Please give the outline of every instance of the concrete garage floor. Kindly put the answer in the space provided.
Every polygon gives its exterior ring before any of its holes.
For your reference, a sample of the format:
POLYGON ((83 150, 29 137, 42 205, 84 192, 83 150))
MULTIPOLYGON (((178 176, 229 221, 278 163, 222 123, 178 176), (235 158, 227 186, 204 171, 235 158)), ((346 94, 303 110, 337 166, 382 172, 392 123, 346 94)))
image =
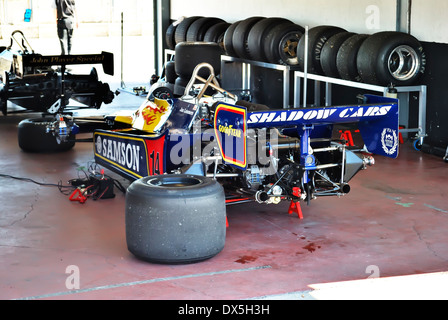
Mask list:
MULTIPOLYGON (((125 197, 117 189, 115 199, 94 201, 90 199, 84 204, 72 202, 55 187, 46 187, 31 183, 0 177, 0 299, 148 299, 169 300, 268 299, 287 300, 324 299, 446 299, 448 260, 448 183, 448 170, 441 158, 415 151, 408 142, 401 146, 401 153, 398 160, 377 157, 375 166, 357 175, 351 184, 352 192, 344 198, 322 198, 312 202, 311 206, 302 205, 304 220, 287 213, 288 205, 270 206, 251 204, 229 207, 226 247, 216 257, 201 263, 186 265, 157 265, 138 260, 126 249, 124 218, 125 197), (73 275, 79 275, 79 288, 75 279, 73 275)), ((93 156, 92 143, 78 143, 73 150, 60 154, 26 154, 17 146, 17 123, 28 115, 0 117, 0 173, 29 178, 46 183, 56 183, 78 177, 79 167, 87 167, 93 156)), ((99 110, 106 113, 119 106, 138 107, 140 98, 122 94, 110 105, 99 110)), ((128 182, 110 172, 106 172, 127 186, 128 182)))

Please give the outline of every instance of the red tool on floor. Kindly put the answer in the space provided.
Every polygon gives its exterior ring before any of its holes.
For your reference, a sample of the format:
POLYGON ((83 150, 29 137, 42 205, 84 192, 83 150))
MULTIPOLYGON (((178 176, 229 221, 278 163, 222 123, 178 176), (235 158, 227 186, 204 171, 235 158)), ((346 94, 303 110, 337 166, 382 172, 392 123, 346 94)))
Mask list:
MULTIPOLYGON (((288 214, 293 214, 294 212, 298 214, 299 219, 303 219, 303 216, 301 208, 300 203, 297 201, 292 200, 290 205, 289 208, 288 214)), ((293 195, 299 198, 301 197, 301 193, 300 188, 296 187, 294 188, 293 189, 293 195)))
POLYGON ((78 188, 69 196, 70 201, 78 201, 82 204, 84 204, 86 202, 87 198, 84 194, 84 190, 80 188, 78 188))

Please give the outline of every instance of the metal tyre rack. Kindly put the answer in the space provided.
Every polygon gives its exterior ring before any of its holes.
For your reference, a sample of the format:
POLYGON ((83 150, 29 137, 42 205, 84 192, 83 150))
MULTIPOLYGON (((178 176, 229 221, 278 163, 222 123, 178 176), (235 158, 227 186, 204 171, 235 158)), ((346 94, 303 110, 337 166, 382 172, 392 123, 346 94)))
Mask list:
MULTIPOLYGON (((343 86, 362 89, 381 93, 385 97, 388 93, 388 87, 350 81, 297 71, 297 67, 247 60, 224 55, 221 56, 222 66, 223 71, 226 63, 227 62, 242 63, 242 90, 250 90, 250 86, 251 66, 266 68, 276 70, 283 72, 283 108, 288 109, 290 106, 291 73, 293 72, 294 98, 293 108, 302 108, 307 105, 300 103, 302 88, 302 79, 314 80, 314 100, 316 106, 320 106, 321 90, 320 83, 325 83, 325 106, 332 106, 332 84, 343 86)), ((411 92, 419 92, 418 128, 412 128, 400 129, 400 133, 410 133, 415 132, 416 145, 423 145, 424 138, 427 137, 426 128, 427 85, 421 85, 417 86, 411 86, 395 87, 398 93, 405 94, 408 99, 411 92)), ((165 61, 169 61, 174 55, 174 50, 165 50, 165 61)), ((303 81, 303 90, 304 96, 303 101, 306 101, 307 81, 303 81)), ((400 110, 402 112, 409 115, 409 110, 400 110)), ((400 108, 404 108, 405 103, 400 103, 400 108)))
POLYGON ((282 65, 263 62, 242 59, 224 55, 221 56, 222 65, 221 69, 223 70, 226 62, 233 62, 242 64, 242 77, 243 91, 250 91, 250 87, 251 67, 253 66, 265 68, 280 71, 283 73, 283 108, 285 109, 289 108, 290 102, 289 100, 291 87, 291 82, 290 78, 291 72, 298 69, 291 66, 282 65))

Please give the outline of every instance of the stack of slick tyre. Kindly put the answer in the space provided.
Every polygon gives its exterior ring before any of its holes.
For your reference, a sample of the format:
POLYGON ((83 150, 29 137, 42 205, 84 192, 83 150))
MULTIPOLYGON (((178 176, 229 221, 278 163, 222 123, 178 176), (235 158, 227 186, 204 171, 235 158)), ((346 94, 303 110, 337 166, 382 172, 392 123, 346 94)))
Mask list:
POLYGON ((305 61, 307 61, 306 70, 312 74, 322 75, 334 78, 383 86, 408 86, 414 84, 425 71, 426 59, 423 47, 419 41, 411 35, 399 32, 379 32, 372 35, 353 33, 337 26, 326 25, 310 28, 308 35, 308 52, 305 60, 305 43, 304 28, 287 19, 279 17, 266 17, 254 16, 230 24, 219 18, 206 18, 198 16, 184 18, 172 24, 167 32, 167 45, 173 49, 177 44, 187 41, 202 41, 218 43, 224 54, 241 59, 298 67, 301 71, 305 71, 305 61))
MULTIPOLYGON (((408 86, 414 84, 425 70, 426 60, 422 45, 414 36, 399 32, 382 32, 371 35, 352 33, 335 26, 319 26, 309 30, 308 55, 308 72, 314 74, 351 81, 384 86, 408 86)), ((305 69, 305 42, 304 37, 298 46, 299 65, 302 71, 305 69)))
POLYGON ((126 239, 128 250, 138 258, 147 261, 165 264, 182 264, 199 262, 211 258, 223 250, 225 244, 226 230, 226 216, 225 195, 223 187, 215 180, 201 176, 168 174, 143 178, 132 183, 127 190, 125 216, 126 239))
POLYGON ((231 23, 228 23, 222 19, 215 17, 191 16, 193 17, 184 17, 172 23, 168 28, 165 35, 165 41, 168 48, 172 50, 175 50, 176 45, 183 42, 213 42, 219 44, 224 54, 224 47, 223 42, 224 34, 231 23))
POLYGON ((397 32, 381 32, 370 36, 366 39, 360 47, 357 57, 357 68, 362 81, 368 83, 386 86, 391 84, 397 86, 407 86, 413 84, 424 73, 426 64, 426 57, 421 43, 413 36, 405 33, 397 32))
POLYGON ((297 51, 297 46, 304 33, 304 28, 286 19, 277 17, 251 17, 234 23, 226 31, 224 37, 224 48, 227 55, 243 59, 278 64, 294 66, 298 64, 297 51))

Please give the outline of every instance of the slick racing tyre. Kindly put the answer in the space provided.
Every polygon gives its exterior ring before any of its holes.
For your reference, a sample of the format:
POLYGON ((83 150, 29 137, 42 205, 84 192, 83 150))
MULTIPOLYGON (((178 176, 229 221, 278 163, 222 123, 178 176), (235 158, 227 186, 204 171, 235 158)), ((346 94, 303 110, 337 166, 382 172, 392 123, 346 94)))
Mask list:
MULTIPOLYGON (((178 76, 186 79, 190 79, 196 66, 201 63, 208 63, 213 67, 215 75, 219 75, 221 71, 221 48, 217 43, 207 42, 185 42, 177 45, 175 51, 175 71, 178 76)), ((210 74, 209 68, 204 68, 199 71, 199 76, 207 79, 210 74)))
MULTIPOLYGON (((321 65, 321 55, 322 49, 326 42, 333 36, 338 33, 347 31, 339 27, 331 26, 319 26, 309 30, 309 34, 308 41, 309 45, 307 54, 308 60, 307 67, 308 65, 308 72, 314 74, 323 75, 323 71, 321 65)), ((297 49, 298 63, 301 69, 305 71, 305 43, 306 37, 302 37, 299 42, 297 49)))
POLYGON ((205 35, 209 28, 218 23, 221 23, 225 21, 219 18, 205 17, 204 18, 200 18, 193 22, 189 28, 188 29, 186 36, 186 41, 189 42, 195 42, 204 41, 204 39, 205 35))
POLYGON ((226 30, 230 27, 231 24, 226 22, 222 22, 214 25, 208 29, 204 37, 204 42, 212 42, 217 43, 221 48, 223 52, 224 50, 224 43, 223 43, 226 30))
POLYGON ((216 180, 202 176, 186 175, 162 175, 143 178, 132 183, 129 187, 126 194, 126 209, 125 214, 126 238, 128 250, 137 257, 146 261, 165 264, 182 264, 198 262, 211 258, 221 252, 224 247, 226 234, 226 213, 224 189, 216 180))
POLYGON ((47 126, 53 122, 52 119, 46 118, 38 118, 34 119, 27 119, 20 122, 18 126, 18 143, 20 148, 25 152, 38 153, 50 153, 67 151, 73 148, 75 144, 75 139, 74 135, 70 135, 67 141, 59 143, 56 137, 51 133, 47 133, 47 126))
POLYGON ((247 40, 252 27, 258 22, 265 18, 261 17, 250 17, 240 22, 236 27, 233 32, 232 41, 232 45, 237 57, 244 59, 251 59, 250 52, 249 54, 247 40))
POLYGON ((337 70, 341 78, 345 80, 357 82, 361 82, 362 80, 359 74, 357 66, 357 58, 360 47, 364 41, 369 37, 365 34, 355 34, 348 38, 341 46, 337 54, 336 60, 336 64, 337 70))
POLYGON ((166 82, 174 84, 175 80, 176 80, 177 76, 175 69, 175 61, 168 61, 165 65, 165 78, 166 82))
POLYGON ((286 19, 282 18, 275 18, 265 18, 259 21, 250 29, 247 40, 247 47, 249 54, 251 60, 257 61, 268 62, 263 49, 263 43, 267 42, 266 36, 272 28, 281 23, 290 22, 288 23, 293 24, 292 22, 286 19))
POLYGON ((223 43, 224 49, 226 54, 229 56, 237 57, 237 55, 234 49, 233 42, 233 35, 236 28, 241 21, 237 21, 229 26, 225 32, 224 34, 223 43))
POLYGON ((385 86, 391 85, 400 86, 405 86, 413 84, 425 71, 426 59, 421 43, 414 37, 408 34, 399 32, 379 32, 366 39, 359 49, 357 60, 357 67, 363 82, 385 86))
POLYGON ((330 38, 322 48, 321 59, 321 64, 324 75, 328 77, 339 78, 340 76, 337 67, 337 56, 340 48, 344 42, 350 37, 354 35, 354 33, 346 32, 342 32, 337 34, 330 38))
POLYGON ((240 100, 236 102, 236 105, 241 106, 247 108, 247 111, 251 112, 264 111, 268 111, 271 109, 267 106, 262 104, 257 104, 243 100, 240 100))
POLYGON ((168 48, 169 49, 174 50, 175 48, 176 43, 175 42, 175 32, 177 25, 178 24, 172 23, 167 29, 165 36, 165 41, 168 48))
POLYGON ((182 42, 186 42, 187 33, 189 28, 193 23, 194 22, 199 19, 203 17, 199 16, 193 16, 191 17, 187 17, 185 18, 179 23, 175 29, 174 34, 174 41, 176 45, 182 42))
POLYGON ((298 44, 304 33, 304 28, 293 23, 285 22, 274 27, 266 36, 266 40, 264 44, 264 52, 268 62, 276 64, 289 65, 294 66, 298 64, 297 48, 298 44))
POLYGON ((188 84, 190 80, 191 79, 186 79, 179 77, 175 79, 174 88, 173 92, 176 97, 180 97, 184 96, 185 92, 185 89, 188 84))

